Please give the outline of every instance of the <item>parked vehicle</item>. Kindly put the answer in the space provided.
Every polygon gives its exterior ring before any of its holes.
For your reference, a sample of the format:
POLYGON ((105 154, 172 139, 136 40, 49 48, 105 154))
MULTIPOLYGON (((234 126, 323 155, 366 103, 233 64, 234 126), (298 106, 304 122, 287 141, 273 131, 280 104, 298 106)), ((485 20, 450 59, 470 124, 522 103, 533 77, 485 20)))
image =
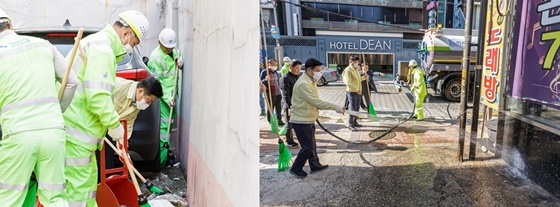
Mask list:
MULTIPOLYGON (((328 68, 323 68, 323 74, 321 78, 317 83, 318 86, 325 86, 329 84, 331 82, 335 82, 339 80, 340 78, 340 76, 336 70, 328 68)), ((300 73, 304 73, 305 71, 305 67, 306 66, 302 65, 302 69, 300 73)))
MULTIPOLYGON (((160 105, 158 100, 149 106, 146 110, 140 111, 134 125, 132 134, 129 140, 129 154, 138 170, 145 171, 160 172, 160 166, 159 146, 160 138, 159 134, 160 118, 160 105)), ((17 34, 32 36, 42 38, 48 40, 52 44, 65 56, 69 53, 73 46, 75 37, 77 33, 78 28, 74 28, 65 24, 65 27, 55 28, 39 28, 16 30, 17 34)), ((151 75, 148 70, 144 62, 146 58, 141 56, 139 51, 136 47, 131 55, 126 55, 124 59, 118 62, 117 76, 132 80, 139 81, 151 75)), ((107 149, 108 155, 113 155, 115 159, 108 159, 107 164, 108 167, 113 166, 113 161, 118 159, 112 150, 107 149)), ((84 32, 84 37, 102 29, 100 28, 86 28, 84 32)))
MULTIPOLYGON (((433 29, 425 33, 424 40, 420 43, 418 53, 421 65, 426 72, 427 78, 434 78, 431 84, 430 84, 436 95, 443 95, 448 101, 459 102, 461 94, 461 74, 462 76, 461 62, 463 57, 464 37, 464 30, 454 29, 433 29)), ((474 30, 472 40, 474 46, 472 48, 470 70, 471 70, 470 83, 474 83, 474 65, 476 61, 476 46, 478 39, 474 30)), ((472 89, 473 84, 469 85, 472 89)))

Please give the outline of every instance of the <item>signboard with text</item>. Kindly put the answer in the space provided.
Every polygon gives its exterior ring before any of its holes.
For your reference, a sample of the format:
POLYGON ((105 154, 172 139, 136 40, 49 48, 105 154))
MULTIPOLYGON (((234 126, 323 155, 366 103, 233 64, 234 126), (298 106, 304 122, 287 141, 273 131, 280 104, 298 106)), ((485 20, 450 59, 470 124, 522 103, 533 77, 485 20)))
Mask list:
MULTIPOLYGON (((485 44, 482 52, 484 52, 482 85, 481 90, 481 97, 483 100, 483 104, 493 109, 498 109, 500 90, 500 84, 502 84, 501 77, 503 68, 505 35, 506 19, 498 9, 500 9, 499 5, 489 3, 485 38, 485 44)), ((507 0, 503 0, 502 3, 507 4, 507 0)))
POLYGON ((537 102, 555 108, 560 109, 560 7, 560 1, 525 0, 527 1, 518 1, 518 10, 516 20, 517 29, 514 44, 517 44, 516 49, 512 55, 512 60, 514 63, 512 72, 513 78, 511 86, 511 92, 513 97, 529 101, 537 102))

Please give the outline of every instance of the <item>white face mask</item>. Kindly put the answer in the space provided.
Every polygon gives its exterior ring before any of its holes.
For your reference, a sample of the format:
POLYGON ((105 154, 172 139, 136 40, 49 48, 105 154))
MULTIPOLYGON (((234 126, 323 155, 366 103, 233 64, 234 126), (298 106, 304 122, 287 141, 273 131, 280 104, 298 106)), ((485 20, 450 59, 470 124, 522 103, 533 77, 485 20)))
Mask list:
POLYGON ((353 63, 355 64, 352 64, 353 69, 354 68, 358 68, 359 65, 357 63, 353 63))
POLYGON ((313 78, 315 82, 319 80, 320 80, 321 76, 322 78, 322 73, 320 72, 312 72, 314 73, 313 78))
POLYGON ((124 49, 125 49, 127 54, 129 54, 129 55, 133 53, 133 48, 130 44, 130 35, 126 37, 128 37, 128 40, 126 44, 125 45, 124 41, 121 40, 122 44, 124 45, 124 49))
POLYGON ((141 99, 141 100, 136 102, 136 107, 141 110, 144 110, 149 107, 149 104, 144 100, 146 99, 141 99))
POLYGON ((271 69, 269 70, 276 71, 278 67, 274 67, 273 66, 269 67, 271 69))

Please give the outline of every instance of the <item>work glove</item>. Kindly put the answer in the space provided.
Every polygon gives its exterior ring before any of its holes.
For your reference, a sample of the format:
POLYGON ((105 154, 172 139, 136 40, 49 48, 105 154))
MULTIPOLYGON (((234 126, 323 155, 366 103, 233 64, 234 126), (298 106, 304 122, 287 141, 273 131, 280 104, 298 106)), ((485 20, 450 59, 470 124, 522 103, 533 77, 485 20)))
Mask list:
POLYGON ((124 138, 124 132, 125 132, 123 127, 120 123, 116 128, 108 130, 108 134, 112 139, 113 141, 118 142, 124 138))
POLYGON ((183 66, 183 62, 181 57, 180 56, 176 58, 176 64, 178 68, 181 68, 183 66))
POLYGON ((338 104, 335 108, 335 111, 338 113, 344 114, 345 110, 340 106, 338 104))

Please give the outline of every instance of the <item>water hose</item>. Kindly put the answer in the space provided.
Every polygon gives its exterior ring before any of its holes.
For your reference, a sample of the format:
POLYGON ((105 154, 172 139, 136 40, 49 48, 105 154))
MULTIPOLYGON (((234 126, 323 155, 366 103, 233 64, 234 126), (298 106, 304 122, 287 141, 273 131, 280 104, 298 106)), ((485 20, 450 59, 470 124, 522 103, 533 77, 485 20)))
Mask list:
POLYGON ((337 139, 343 142, 351 144, 369 144, 374 142, 382 138, 391 132, 402 124, 407 122, 412 118, 413 118, 415 110, 415 109, 414 105, 411 113, 410 116, 402 121, 403 122, 398 123, 389 129, 384 132, 383 134, 379 135, 376 137, 371 139, 371 140, 364 142, 355 142, 347 140, 344 139, 338 136, 327 129, 326 129, 318 119, 316 121, 319 126, 321 129, 337 139))

